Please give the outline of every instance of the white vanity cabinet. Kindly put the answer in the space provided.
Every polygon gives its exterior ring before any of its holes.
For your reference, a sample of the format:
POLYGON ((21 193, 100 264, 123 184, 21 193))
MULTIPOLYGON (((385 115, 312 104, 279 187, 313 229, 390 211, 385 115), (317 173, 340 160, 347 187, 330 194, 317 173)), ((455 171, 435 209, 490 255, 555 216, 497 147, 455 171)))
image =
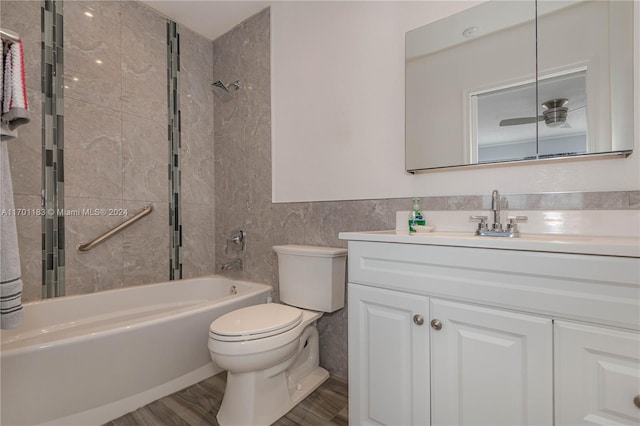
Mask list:
POLYGON ((491 425, 551 424, 553 416, 552 383, 552 321, 548 319, 410 294, 349 283, 350 424, 365 425, 442 425, 482 424, 491 425), (495 401, 500 401, 500 408, 496 410, 495 401))
POLYGON ((345 233, 340 237, 349 240, 349 343, 350 425, 522 425, 639 424, 640 396, 640 258, 634 257, 587 255, 444 245, 398 243, 382 240, 373 234, 345 233))
POLYGON ((349 284, 349 347, 350 401, 359 401, 356 405, 350 405, 350 424, 375 425, 428 425, 430 420, 429 405, 429 336, 425 331, 426 325, 418 326, 420 322, 429 319, 429 299, 422 296, 353 284, 349 284), (359 384, 352 388, 351 383, 359 384))
POLYGON ((431 387, 432 421, 434 425, 461 425, 465 424, 484 425, 551 425, 553 417, 552 372, 552 323, 550 319, 442 300, 431 299, 432 326, 431 331, 431 387))
POLYGON ((640 339, 638 333, 563 321, 556 321, 554 333, 555 343, 555 373, 556 425, 575 425, 579 424, 600 425, 640 425, 640 399, 640 339))

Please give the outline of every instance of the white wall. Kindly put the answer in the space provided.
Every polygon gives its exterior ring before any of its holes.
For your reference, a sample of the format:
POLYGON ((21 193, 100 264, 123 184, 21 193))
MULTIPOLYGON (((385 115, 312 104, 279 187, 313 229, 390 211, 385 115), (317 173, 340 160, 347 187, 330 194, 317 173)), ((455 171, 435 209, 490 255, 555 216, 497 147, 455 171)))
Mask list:
MULTIPOLYGON (((273 202, 367 199, 441 195, 486 194, 496 187, 505 193, 528 193, 568 191, 640 190, 640 144, 636 130, 635 154, 626 159, 586 160, 439 170, 413 176, 404 172, 404 34, 409 30, 473 6, 480 2, 283 2, 272 5, 272 130, 273 202)), ((640 13, 636 10, 636 28, 640 13)))

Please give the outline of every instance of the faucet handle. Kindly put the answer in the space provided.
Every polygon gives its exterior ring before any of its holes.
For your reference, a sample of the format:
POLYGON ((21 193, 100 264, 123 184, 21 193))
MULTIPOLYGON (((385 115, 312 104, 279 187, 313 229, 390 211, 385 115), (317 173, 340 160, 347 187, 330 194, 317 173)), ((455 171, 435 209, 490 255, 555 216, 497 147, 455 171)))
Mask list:
POLYGON ((509 222, 511 225, 522 222, 526 222, 528 219, 528 217, 526 216, 508 216, 507 218, 509 222))
POLYGON ((478 235, 482 232, 488 230, 487 225, 488 216, 485 216, 473 215, 469 217, 470 221, 474 221, 478 222, 478 228, 476 231, 476 235, 478 235))
POLYGON ((529 219, 528 218, 527 216, 508 216, 507 218, 508 222, 507 227, 507 231, 515 234, 519 234, 517 223, 525 222, 529 219))

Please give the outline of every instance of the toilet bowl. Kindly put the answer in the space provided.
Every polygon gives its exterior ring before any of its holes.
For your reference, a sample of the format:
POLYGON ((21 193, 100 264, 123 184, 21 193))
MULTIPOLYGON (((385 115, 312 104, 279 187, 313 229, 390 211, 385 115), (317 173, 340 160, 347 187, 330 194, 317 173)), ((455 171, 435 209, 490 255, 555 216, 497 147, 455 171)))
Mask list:
MULTIPOLYGON (((243 308, 223 315, 210 324, 208 347, 212 358, 217 365, 228 371, 226 388, 217 419, 222 426, 269 425, 285 414, 312 392, 329 377, 329 373, 319 365, 319 337, 316 323, 323 313, 284 304, 269 303, 243 308)), ((344 290, 346 249, 299 246, 277 246, 273 249, 278 253, 281 300, 286 303, 286 294, 292 285, 298 289, 290 293, 298 306, 332 312, 344 306, 344 290)))
POLYGON ((248 333, 233 335, 225 325, 235 318, 220 318, 211 324, 208 345, 212 358, 222 368, 228 370, 227 383, 222 404, 218 414, 218 420, 221 425, 267 425, 272 423, 296 405, 330 376, 328 372, 319 366, 319 338, 315 323, 322 314, 273 303, 262 305, 255 305, 256 309, 244 308, 227 314, 236 318, 240 315, 257 318, 274 318, 283 308, 297 318, 294 326, 282 324, 264 335, 248 333))

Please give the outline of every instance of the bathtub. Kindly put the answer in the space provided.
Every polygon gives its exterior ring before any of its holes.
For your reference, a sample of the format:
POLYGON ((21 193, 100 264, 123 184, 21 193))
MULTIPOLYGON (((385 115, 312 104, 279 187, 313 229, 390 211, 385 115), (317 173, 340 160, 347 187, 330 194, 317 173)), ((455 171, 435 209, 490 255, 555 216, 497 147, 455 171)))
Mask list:
POLYGON ((218 373, 222 370, 212 363, 207 346, 209 324, 224 313, 242 307, 266 302, 271 293, 271 286, 229 279, 213 276, 176 281, 35 302, 25 304, 25 322, 18 329, 1 332, 0 361, 0 425, 81 425, 102 424, 158 399, 218 373))

